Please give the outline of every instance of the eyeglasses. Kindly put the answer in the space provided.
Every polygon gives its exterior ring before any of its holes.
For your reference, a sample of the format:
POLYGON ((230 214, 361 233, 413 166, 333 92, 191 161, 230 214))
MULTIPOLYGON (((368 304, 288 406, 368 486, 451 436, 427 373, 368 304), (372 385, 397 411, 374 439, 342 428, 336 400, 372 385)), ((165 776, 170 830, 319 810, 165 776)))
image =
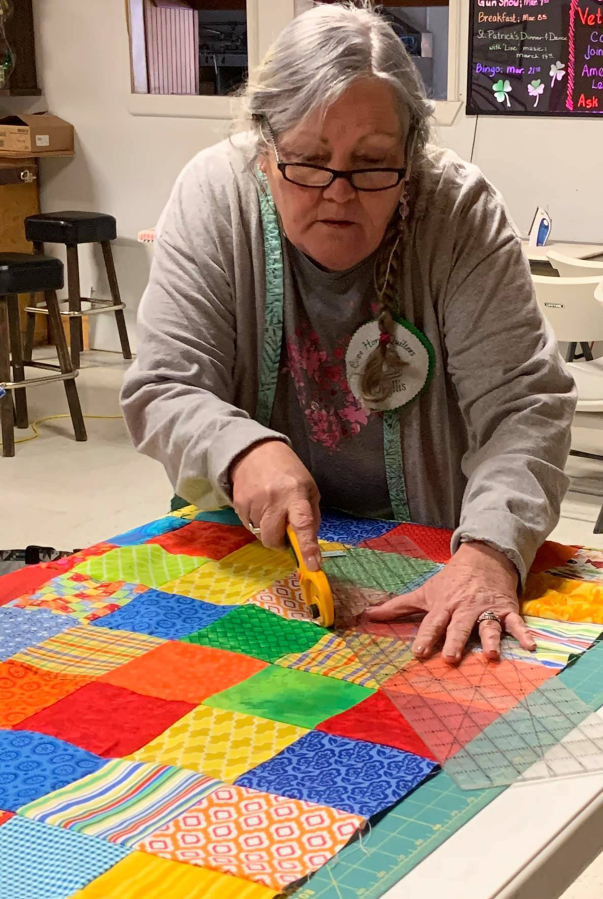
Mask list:
POLYGON ((280 160, 274 137, 270 128, 271 141, 275 154, 278 169, 286 181, 303 187, 323 189, 329 186, 336 180, 340 178, 346 179, 354 189, 359 191, 376 192, 394 188, 404 179, 408 167, 396 168, 373 168, 349 170, 345 171, 304 163, 287 163, 280 160))

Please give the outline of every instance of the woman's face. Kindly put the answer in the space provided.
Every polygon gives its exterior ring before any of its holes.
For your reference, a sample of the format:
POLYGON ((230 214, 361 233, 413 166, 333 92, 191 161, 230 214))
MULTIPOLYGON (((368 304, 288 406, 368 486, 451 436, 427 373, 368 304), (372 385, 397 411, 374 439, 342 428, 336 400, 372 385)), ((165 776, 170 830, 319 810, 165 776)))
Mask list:
MULTIPOLYGON (((275 155, 272 151, 260 160, 260 167, 267 175, 271 191, 288 239, 300 250, 325 269, 336 271, 348 269, 363 260, 379 246, 403 190, 403 184, 380 192, 358 192, 342 177, 323 189, 303 187, 287 182, 278 170, 275 155)), ((279 136, 277 145, 280 162, 304 162, 340 170, 387 167, 403 167, 405 139, 395 107, 392 88, 378 81, 369 79, 356 82, 330 106, 322 119, 319 112, 310 115, 297 126, 279 136)))

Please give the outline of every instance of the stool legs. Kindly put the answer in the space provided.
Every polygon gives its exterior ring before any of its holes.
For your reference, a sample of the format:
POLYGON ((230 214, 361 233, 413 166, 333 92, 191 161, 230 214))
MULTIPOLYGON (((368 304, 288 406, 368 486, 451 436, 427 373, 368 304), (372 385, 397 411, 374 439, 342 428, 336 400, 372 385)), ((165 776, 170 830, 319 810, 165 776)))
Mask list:
MULTIPOLYGON (((25 374, 23 360, 18 297, 9 295, 7 305, 9 330, 13 375, 13 381, 18 382, 25 382, 25 374)), ((29 427, 26 392, 24 388, 15 389, 14 403, 16 410, 16 427, 25 429, 29 427)))
MULTIPOLYGON (((55 291, 46 291, 44 295, 48 310, 49 324, 56 346, 59 363, 62 373, 69 373, 77 369, 70 358, 62 323, 58 300, 55 291)), ((73 424, 75 435, 77 441, 87 441, 87 436, 78 393, 74 379, 68 379, 63 382, 73 424)), ((71 319, 72 325, 75 319, 71 319)))
MULTIPOLYGON (((3 456, 10 457, 15 456, 14 433, 14 411, 11 393, 9 389, 0 400, 0 428, 2 439, 3 456)), ((7 297, 0 297, 0 382, 7 382, 11 381, 8 306, 7 297)))
MULTIPOLYGON (((66 246, 67 258, 68 296, 69 309, 72 312, 81 312, 80 280, 78 250, 77 246, 66 246)), ((83 330, 81 317, 73 317, 69 318, 71 362, 76 370, 80 368, 80 354, 83 349, 83 330)))
MULTIPOLYGON (((112 299, 114 304, 120 304, 121 300, 116 272, 113 258, 111 245, 109 241, 103 241, 101 243, 112 299)), ((115 315, 122 352, 123 358, 129 360, 132 358, 124 313, 122 309, 115 310, 115 315)))
MULTIPOLYGON (((32 312, 27 312, 25 340, 23 352, 23 357, 25 361, 31 361, 32 357, 35 334, 36 320, 36 314, 32 312)), ((39 255, 43 254, 44 245, 39 242, 33 242, 33 255, 39 255)), ((35 308, 36 304, 36 293, 30 294, 30 306, 35 308)))

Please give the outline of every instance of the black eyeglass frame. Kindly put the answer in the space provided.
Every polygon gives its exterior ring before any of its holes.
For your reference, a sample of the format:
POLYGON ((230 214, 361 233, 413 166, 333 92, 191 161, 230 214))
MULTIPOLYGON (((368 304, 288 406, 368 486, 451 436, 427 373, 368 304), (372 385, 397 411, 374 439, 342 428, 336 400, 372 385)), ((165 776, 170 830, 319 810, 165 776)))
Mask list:
POLYGON ((408 166, 397 168, 370 168, 350 170, 336 170, 328 167, 315 165, 308 163, 288 163, 280 160, 273 133, 269 123, 267 123, 270 134, 270 141, 274 150, 278 169, 286 182, 310 189, 319 189, 323 190, 331 186, 339 177, 347 180, 354 190, 365 192, 380 192, 397 187, 404 179, 408 170, 408 166), (318 185, 304 184, 294 180, 287 176, 287 170, 288 166, 293 166, 311 169, 315 171, 321 171, 328 172, 332 178, 326 184, 318 185), (385 187, 373 188, 357 187, 353 181, 354 175, 372 173, 375 172, 389 172, 396 173, 397 179, 395 183, 385 187))

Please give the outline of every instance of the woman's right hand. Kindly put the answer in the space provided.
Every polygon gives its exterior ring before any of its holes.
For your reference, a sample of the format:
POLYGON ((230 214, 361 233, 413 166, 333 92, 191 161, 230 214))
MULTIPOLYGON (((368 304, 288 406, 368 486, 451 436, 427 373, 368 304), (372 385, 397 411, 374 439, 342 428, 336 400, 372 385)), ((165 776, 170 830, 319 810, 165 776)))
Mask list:
POLYGON ((286 528, 290 523, 297 536, 306 565, 311 570, 318 570, 321 566, 321 557, 317 534, 320 523, 319 491, 310 473, 290 447, 280 440, 269 440, 253 446, 235 460, 230 472, 234 508, 242 522, 260 528, 262 542, 266 547, 283 548, 286 528))

